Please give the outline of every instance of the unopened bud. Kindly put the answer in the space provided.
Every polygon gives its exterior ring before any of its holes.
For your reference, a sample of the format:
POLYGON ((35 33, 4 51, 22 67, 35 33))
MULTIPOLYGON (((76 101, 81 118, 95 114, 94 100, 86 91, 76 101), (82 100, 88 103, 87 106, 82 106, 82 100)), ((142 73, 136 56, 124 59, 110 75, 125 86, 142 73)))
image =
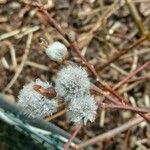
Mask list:
POLYGON ((68 58, 68 51, 65 45, 57 41, 58 42, 55 42, 51 44, 49 44, 46 50, 46 53, 50 59, 59 63, 61 63, 68 58))

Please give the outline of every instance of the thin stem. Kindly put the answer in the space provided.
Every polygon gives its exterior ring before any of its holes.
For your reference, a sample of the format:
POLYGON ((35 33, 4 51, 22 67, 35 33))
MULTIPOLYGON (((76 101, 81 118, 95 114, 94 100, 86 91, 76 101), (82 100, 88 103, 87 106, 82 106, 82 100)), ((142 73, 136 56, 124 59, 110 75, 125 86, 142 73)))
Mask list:
POLYGON ((71 143, 74 139, 83 126, 83 124, 80 124, 75 130, 71 136, 68 141, 64 146, 64 150, 69 150, 69 147, 71 143))
POLYGON ((91 89, 90 87, 91 90, 96 92, 104 96, 106 97, 104 98, 106 98, 111 102, 115 104, 121 104, 121 102, 117 101, 115 97, 114 99, 112 96, 111 97, 107 91, 107 93, 102 90, 93 84, 91 82, 91 89))
POLYGON ((32 38, 33 33, 29 33, 31 34, 28 34, 28 38, 26 42, 26 46, 24 54, 22 57, 22 60, 16 71, 15 75, 13 77, 6 87, 4 88, 3 92, 5 92, 9 90, 13 85, 19 76, 23 69, 26 62, 28 58, 28 56, 30 49, 32 38))
POLYGON ((135 107, 124 105, 117 105, 102 103, 101 102, 99 106, 103 108, 107 108, 116 109, 129 110, 130 111, 144 113, 150 113, 150 109, 143 108, 135 107))
MULTIPOLYGON (((103 45, 104 49, 104 52, 107 58, 108 60, 109 58, 109 48, 108 41, 106 37, 107 33, 108 35, 107 26, 107 17, 104 17, 102 20, 102 25, 104 36, 104 47, 103 45)), ((103 0, 99 0, 100 10, 101 8, 101 13, 104 14, 104 1, 103 0)))
POLYGON ((143 35, 144 35, 144 27, 142 23, 141 19, 137 11, 135 6, 132 1, 133 0, 125 0, 125 1, 130 12, 135 22, 136 27, 137 25, 137 29, 138 29, 140 34, 143 35))
MULTIPOLYGON (((56 29, 63 37, 63 38, 67 40, 70 45, 70 47, 72 47, 78 56, 81 60, 84 65, 87 66, 87 67, 96 78, 97 82, 98 80, 99 82, 102 86, 102 87, 108 91, 117 98, 118 98, 119 101, 124 101, 122 97, 121 97, 107 84, 100 80, 100 79, 94 67, 92 66, 94 65, 89 64, 86 59, 82 55, 78 46, 75 40, 75 38, 73 38, 68 34, 65 33, 64 30, 62 30, 61 26, 52 18, 44 7, 41 1, 42 0, 36 0, 36 4, 39 8, 42 13, 43 13, 50 25, 56 29)), ((138 40, 132 45, 127 49, 126 49, 122 52, 117 55, 117 58, 115 56, 115 60, 113 57, 113 61, 114 61, 120 57, 121 56, 126 53, 131 49, 132 49, 144 41, 149 38, 149 35, 147 35, 138 40)), ((116 105, 121 103, 115 100, 116 105)), ((146 119, 146 118, 143 114, 139 114, 142 116, 146 119)), ((110 62, 107 63, 111 63, 112 59, 110 62)), ((113 99, 112 100, 113 102, 113 99)))
POLYGON ((44 7, 41 1, 42 0, 35 0, 37 1, 36 5, 38 6, 40 10, 44 15, 46 18, 47 16, 47 20, 51 26, 55 28, 66 40, 70 45, 70 47, 72 47, 75 51, 78 56, 82 61, 85 66, 87 66, 87 67, 93 74, 96 78, 97 79, 98 79, 98 75, 95 70, 93 66, 94 65, 89 64, 86 59, 82 56, 79 48, 74 38, 73 38, 68 34, 65 33, 62 29, 60 25, 52 18, 44 7))
POLYGON ((148 76, 141 76, 143 77, 138 77, 134 79, 131 79, 125 82, 126 83, 135 82, 143 80, 150 80, 150 77, 148 76))
MULTIPOLYGON (((103 91, 97 87, 93 84, 91 84, 91 90, 92 90, 98 93, 103 95, 110 101, 114 104, 118 105, 122 105, 122 103, 116 100, 116 98, 111 97, 109 94, 103 91)), ((137 112, 139 115, 143 117, 146 121, 150 122, 150 118, 145 114, 143 114, 139 112, 137 112)))

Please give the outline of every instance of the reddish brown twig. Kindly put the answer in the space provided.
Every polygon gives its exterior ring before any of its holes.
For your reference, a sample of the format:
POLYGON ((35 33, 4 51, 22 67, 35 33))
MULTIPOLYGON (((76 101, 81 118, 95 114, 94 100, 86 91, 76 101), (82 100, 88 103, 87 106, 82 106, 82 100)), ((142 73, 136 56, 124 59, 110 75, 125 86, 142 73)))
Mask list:
MULTIPOLYGON (((115 104, 120 104, 119 100, 120 101, 122 102, 124 101, 122 97, 117 94, 110 86, 101 80, 100 79, 94 67, 92 66, 94 65, 89 64, 86 59, 82 56, 79 48, 75 40, 75 38, 73 38, 68 34, 66 34, 59 24, 52 18, 44 7, 41 1, 42 0, 36 0, 36 5, 37 5, 39 9, 47 19, 48 23, 57 30, 70 45, 71 49, 72 47, 73 49, 81 60, 83 65, 84 64, 87 67, 96 78, 104 89, 108 91, 114 96, 118 99, 118 100, 111 98, 112 102, 113 100, 115 104)), ((147 35, 138 40, 127 49, 123 50, 122 52, 117 55, 117 59, 121 56, 126 53, 130 50, 132 49, 144 41, 149 38, 149 35, 147 35)), ((146 117, 145 116, 141 114, 141 116, 143 116, 146 120, 146 117)), ((116 60, 116 56, 115 59, 112 61, 116 60)), ((105 95, 106 97, 106 94, 105 95)))
MULTIPOLYGON (((106 98, 113 103, 117 105, 121 105, 120 106, 123 104, 116 99, 116 98, 111 96, 107 93, 103 91, 97 87, 93 84, 91 84, 91 90, 95 91, 96 92, 105 96, 105 98, 106 98)), ((150 118, 146 115, 148 114, 143 114, 139 112, 136 112, 147 121, 150 122, 150 118)))
POLYGON ((78 56, 82 61, 82 63, 86 66, 87 66, 88 69, 92 72, 94 76, 98 79, 98 75, 95 70, 93 66, 87 62, 85 58, 81 55, 80 50, 74 38, 72 37, 68 34, 63 31, 65 30, 62 30, 61 26, 52 18, 44 7, 42 3, 41 4, 41 0, 35 0, 37 1, 36 5, 38 6, 40 10, 47 18, 48 23, 53 27, 62 35, 64 39, 66 39, 70 45, 70 47, 72 47, 75 51, 78 56))
POLYGON ((103 108, 107 108, 116 109, 127 110, 135 112, 144 113, 150 113, 150 109, 143 108, 135 107, 124 105, 117 105, 102 103, 101 102, 99 106, 103 108))
POLYGON ((72 47, 74 49, 78 56, 81 60, 84 65, 87 66, 87 67, 92 73, 96 78, 97 82, 98 80, 102 86, 113 95, 117 97, 120 101, 123 101, 121 97, 114 91, 113 90, 109 85, 100 80, 100 79, 96 71, 93 66, 94 65, 89 64, 86 60, 81 54, 80 50, 75 40, 76 39, 74 39, 64 32, 59 24, 52 18, 44 7, 41 1, 42 0, 36 0, 37 3, 36 4, 39 8, 42 13, 43 13, 46 18, 47 16, 47 20, 51 26, 55 28, 64 38, 65 39, 67 40, 70 45, 70 47, 72 47))
POLYGON ((107 88, 107 92, 108 91, 114 96, 123 104, 125 103, 125 100, 119 95, 114 91, 115 90, 108 85, 106 83, 105 86, 107 88))
POLYGON ((94 65, 89 64, 85 58, 86 57, 83 57, 77 44, 74 38, 73 38, 68 34, 66 34, 59 24, 52 18, 44 7, 42 3, 41 4, 41 0, 35 0, 37 1, 36 5, 38 6, 40 10, 44 15, 47 19, 48 23, 57 30, 70 45, 71 48, 75 51, 77 55, 81 60, 82 64, 84 64, 91 72, 96 78, 97 82, 98 80, 102 87, 111 93, 111 94, 115 96, 121 101, 122 101, 122 98, 114 91, 113 90, 109 85, 105 83, 101 80, 100 79, 94 67, 92 66, 94 65))
POLYGON ((64 150, 68 150, 71 143, 74 139, 83 126, 83 124, 80 124, 75 130, 71 136, 68 141, 64 146, 64 150))
POLYGON ((111 97, 109 93, 102 90, 93 84, 91 82, 91 91, 93 91, 97 93, 102 95, 111 102, 115 104, 120 104, 122 103, 115 98, 112 97, 112 95, 111 97))

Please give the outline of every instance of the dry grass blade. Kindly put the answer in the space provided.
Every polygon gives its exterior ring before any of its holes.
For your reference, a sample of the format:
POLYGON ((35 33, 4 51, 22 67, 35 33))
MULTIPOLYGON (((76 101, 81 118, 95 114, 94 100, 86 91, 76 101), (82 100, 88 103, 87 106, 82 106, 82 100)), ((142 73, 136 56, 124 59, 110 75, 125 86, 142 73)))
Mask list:
POLYGON ((5 88, 3 91, 4 92, 8 91, 13 85, 17 79, 21 72, 23 68, 28 57, 29 52, 32 39, 32 34, 31 32, 28 36, 28 39, 27 40, 25 52, 22 58, 22 60, 17 70, 16 71, 15 75, 14 76, 7 86, 5 88))
POLYGON ((134 19, 136 25, 138 29, 140 34, 143 35, 144 35, 145 32, 144 27, 142 23, 142 21, 139 14, 138 13, 135 6, 134 5, 132 1, 133 0, 125 0, 125 1, 130 12, 134 19))
POLYGON ((132 50, 136 47, 140 45, 142 43, 147 40, 149 40, 150 36, 150 34, 148 34, 142 37, 131 45, 129 48, 122 50, 117 54, 110 59, 107 63, 101 66, 101 70, 102 70, 106 67, 110 65, 111 63, 116 61, 122 56, 128 52, 132 50))

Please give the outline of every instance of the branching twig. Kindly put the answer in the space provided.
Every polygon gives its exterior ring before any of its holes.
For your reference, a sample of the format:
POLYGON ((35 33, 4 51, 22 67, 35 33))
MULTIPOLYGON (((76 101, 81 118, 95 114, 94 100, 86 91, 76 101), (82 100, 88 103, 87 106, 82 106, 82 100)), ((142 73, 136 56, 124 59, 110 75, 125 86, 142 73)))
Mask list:
MULTIPOLYGON (((93 84, 91 84, 91 90, 95 91, 96 92, 105 96, 105 98, 106 98, 114 104, 122 106, 121 105, 123 104, 115 99, 117 98, 114 98, 107 93, 103 91, 97 87, 93 84)), ((150 118, 145 114, 143 114, 139 112, 138 113, 139 115, 143 117, 146 121, 150 122, 150 118)))
POLYGON ((79 48, 74 38, 73 38, 68 34, 66 34, 58 23, 52 18, 44 7, 41 1, 42 0, 36 0, 36 4, 39 8, 41 12, 42 12, 47 19, 47 20, 51 26, 55 28, 64 38, 65 39, 69 42, 71 48, 72 47, 74 49, 78 56, 81 60, 84 65, 87 66, 87 67, 96 78, 97 82, 98 80, 99 82, 104 89, 108 91, 113 95, 119 99, 119 101, 123 101, 123 100, 109 85, 101 80, 98 75, 94 67, 92 66, 94 65, 89 64, 86 59, 82 56, 79 48))
MULTIPOLYGON (((75 51, 77 55, 80 59, 82 64, 84 64, 91 72, 96 78, 96 80, 100 83, 102 88, 109 92, 105 92, 103 91, 99 88, 95 86, 96 91, 101 94, 102 94, 113 103, 116 105, 119 105, 126 109, 130 109, 134 110, 134 108, 129 107, 131 106, 126 106, 126 105, 123 107, 121 102, 125 100, 115 92, 113 88, 112 88, 106 83, 100 79, 93 65, 89 64, 86 59, 82 55, 78 46, 75 40, 76 39, 72 37, 68 34, 64 32, 64 31, 58 23, 52 18, 44 7, 41 1, 42 0, 36 0, 37 3, 36 4, 39 8, 45 18, 49 24, 57 30, 69 44, 71 48, 75 51), (110 94, 111 92, 111 96, 110 94)), ((145 36, 141 38, 134 43, 127 49, 122 50, 119 54, 115 56, 107 63, 102 66, 102 68, 104 68, 110 64, 112 62, 113 62, 118 59, 123 55, 127 53, 127 52, 131 50, 149 38, 149 35, 145 35, 145 36)), ((144 121, 143 120, 144 117, 145 120, 150 121, 150 119, 147 114, 144 114, 139 111, 140 107, 136 112, 137 112, 143 117, 142 119, 141 117, 138 121, 139 122, 140 119, 140 121, 144 121)), ((76 136, 77 132, 74 132, 69 142, 65 147, 67 150, 69 147, 70 143, 73 139, 76 136)), ((127 128, 125 123, 121 129, 119 127, 119 132, 123 130, 123 131, 127 128)), ((129 124, 127 124, 127 126, 130 126, 131 123, 132 125, 136 124, 137 122, 137 120, 134 121, 129 124)), ((115 134, 118 133, 118 129, 116 129, 115 132, 115 134)), ((82 147, 82 145, 80 145, 79 148, 82 147)), ((143 110, 142 111, 145 113, 143 110)))
POLYGON ((47 16, 47 19, 48 23, 58 31, 63 37, 63 38, 67 40, 70 45, 70 47, 72 47, 75 51, 78 56, 82 61, 82 63, 86 66, 87 66, 88 69, 95 75, 96 79, 98 79, 98 75, 95 70, 93 66, 87 62, 85 58, 81 55, 80 50, 74 38, 70 36, 71 35, 65 33, 62 29, 60 25, 52 18, 44 7, 41 1, 42 0, 35 0, 37 1, 36 5, 38 6, 40 10, 44 15, 46 18, 47 16))

